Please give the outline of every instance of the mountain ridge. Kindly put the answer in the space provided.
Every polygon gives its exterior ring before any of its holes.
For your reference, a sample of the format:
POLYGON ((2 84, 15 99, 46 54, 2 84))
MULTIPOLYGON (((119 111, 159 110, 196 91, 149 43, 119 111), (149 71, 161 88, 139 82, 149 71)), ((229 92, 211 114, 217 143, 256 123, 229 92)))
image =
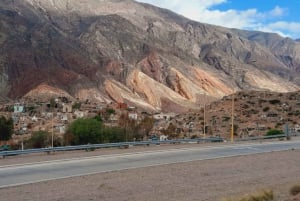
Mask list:
POLYGON ((121 1, 79 1, 73 2, 66 0, 27 0, 23 2, 4 0, 0 5, 1 24, 0 33, 1 54, 0 58, 1 76, 1 93, 13 99, 22 97, 45 83, 49 86, 63 90, 75 98, 85 99, 89 98, 98 101, 117 101, 128 102, 155 111, 164 109, 163 102, 179 105, 180 111, 188 110, 208 101, 217 99, 239 90, 268 90, 282 92, 294 91, 299 90, 300 82, 299 77, 299 44, 289 39, 275 37, 271 34, 230 29, 204 24, 189 20, 167 10, 129 0, 121 1), (148 85, 144 85, 139 79, 142 74, 144 81, 148 79, 148 85), (111 89, 118 89, 118 94, 111 89))

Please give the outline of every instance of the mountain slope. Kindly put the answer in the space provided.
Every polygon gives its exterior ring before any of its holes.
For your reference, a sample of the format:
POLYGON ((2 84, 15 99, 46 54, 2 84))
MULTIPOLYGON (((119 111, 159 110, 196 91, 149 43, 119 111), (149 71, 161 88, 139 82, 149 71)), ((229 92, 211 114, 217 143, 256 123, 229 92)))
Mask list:
POLYGON ((237 90, 251 89, 258 90, 268 90, 280 92, 294 91, 299 89, 299 43, 278 36, 283 44, 279 50, 278 40, 268 40, 271 34, 233 30, 191 21, 167 10, 129 0, 83 0, 79 1, 63 0, 28 0, 20 1, 2 0, 0 4, 0 70, 1 94, 14 99, 30 94, 39 94, 38 89, 46 85, 63 90, 73 97, 83 99, 91 99, 97 101, 112 101, 125 102, 137 105, 148 110, 173 110, 184 111, 206 102, 220 98, 237 90), (264 35, 264 37, 254 37, 253 34, 264 35), (173 104, 177 107, 165 107, 173 104))

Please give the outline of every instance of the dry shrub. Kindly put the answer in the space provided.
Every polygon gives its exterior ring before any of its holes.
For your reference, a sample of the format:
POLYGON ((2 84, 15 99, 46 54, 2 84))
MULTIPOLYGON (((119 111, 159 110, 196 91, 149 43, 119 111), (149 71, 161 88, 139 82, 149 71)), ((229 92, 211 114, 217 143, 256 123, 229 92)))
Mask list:
POLYGON ((290 194, 294 196, 299 194, 300 192, 300 184, 296 184, 298 185, 293 185, 295 186, 291 187, 290 192, 290 194))
POLYGON ((231 200, 233 199, 226 199, 223 201, 274 201, 274 194, 272 190, 266 190, 262 191, 255 193, 251 195, 245 196, 241 198, 235 199, 231 200))

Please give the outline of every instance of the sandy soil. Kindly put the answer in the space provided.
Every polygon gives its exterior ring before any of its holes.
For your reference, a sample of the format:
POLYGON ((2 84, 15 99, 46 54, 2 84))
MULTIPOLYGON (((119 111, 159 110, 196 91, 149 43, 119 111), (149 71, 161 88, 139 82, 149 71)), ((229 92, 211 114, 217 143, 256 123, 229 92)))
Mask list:
POLYGON ((12 201, 16 200, 45 201, 83 201, 90 200, 113 201, 211 201, 218 201, 224 198, 240 196, 260 190, 265 189, 273 189, 276 196, 276 200, 286 200, 291 186, 300 182, 300 150, 291 150, 288 151, 238 157, 182 163, 177 164, 157 166, 149 168, 141 168, 77 177, 44 182, 8 188, 0 189, 0 200, 12 201))

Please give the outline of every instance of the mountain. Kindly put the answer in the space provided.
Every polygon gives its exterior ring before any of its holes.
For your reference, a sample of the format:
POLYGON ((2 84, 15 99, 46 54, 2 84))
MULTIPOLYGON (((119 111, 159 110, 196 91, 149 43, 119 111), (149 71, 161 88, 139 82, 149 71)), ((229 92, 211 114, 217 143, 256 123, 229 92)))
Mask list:
POLYGON ((268 90, 278 92, 286 92, 300 90, 300 80, 299 76, 300 64, 300 44, 288 38, 283 38, 275 34, 231 29, 195 22, 167 10, 129 0, 82 0, 78 1, 64 0, 25 0, 21 1, 3 0, 0 3, 0 92, 2 99, 8 98, 15 99, 24 97, 37 99, 43 96, 66 96, 84 100, 88 99, 103 102, 125 102, 152 111, 171 111, 182 112, 192 108, 197 108, 201 104, 215 100, 239 90, 268 90))

